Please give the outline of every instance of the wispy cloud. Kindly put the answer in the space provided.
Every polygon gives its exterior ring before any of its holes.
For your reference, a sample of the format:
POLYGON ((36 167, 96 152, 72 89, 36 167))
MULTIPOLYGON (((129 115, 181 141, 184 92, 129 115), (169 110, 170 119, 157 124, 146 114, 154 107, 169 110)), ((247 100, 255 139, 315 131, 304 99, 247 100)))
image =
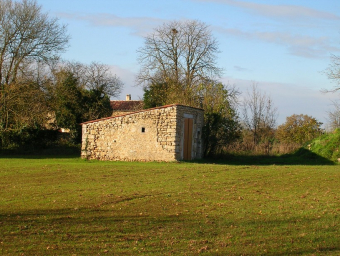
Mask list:
POLYGON ((236 65, 235 67, 234 65, 234 69, 237 71, 242 72, 248 72, 249 70, 249 69, 242 67, 236 65))
POLYGON ((218 27, 215 27, 215 30, 221 33, 234 36, 248 40, 258 40, 263 41, 269 43, 281 45, 285 46, 290 54, 302 57, 311 58, 318 58, 328 56, 330 52, 340 51, 340 48, 332 46, 331 38, 325 37, 314 37, 306 35, 295 35, 290 33, 277 31, 278 32, 261 32, 257 31, 253 32, 249 32, 238 29, 234 29, 218 27))
POLYGON ((69 19, 86 21, 90 23, 91 25, 96 26, 119 27, 123 27, 132 29, 132 34, 140 36, 144 36, 148 34, 154 28, 165 22, 166 20, 156 18, 146 17, 120 17, 113 14, 104 13, 96 14, 88 14, 66 13, 58 13, 58 17, 69 19))
POLYGON ((339 52, 340 48, 335 46, 336 45, 328 36, 316 36, 316 34, 312 32, 308 34, 308 30, 304 33, 292 32, 287 28, 291 27, 294 28, 299 25, 303 24, 304 27, 315 27, 320 30, 319 25, 326 21, 331 22, 338 22, 340 19, 339 15, 329 12, 322 11, 299 5, 285 5, 263 4, 247 1, 225 0, 190 0, 195 2, 218 3, 216 4, 226 5, 238 8, 246 12, 281 21, 274 31, 265 31, 265 27, 257 27, 251 31, 240 28, 229 28, 215 27, 216 30, 229 36, 231 35, 248 40, 257 40, 268 43, 280 45, 286 48, 288 53, 292 55, 308 58, 316 58, 329 57, 329 54, 335 52, 339 52))
POLYGON ((215 3, 224 4, 244 9, 244 10, 259 14, 264 16, 277 18, 298 19, 311 18, 333 20, 340 20, 340 16, 332 13, 317 10, 303 6, 295 5, 276 5, 262 4, 244 1, 226 0, 191 0, 198 2, 211 2, 215 3))
MULTIPOLYGON (((329 57, 329 53, 338 52, 340 48, 331 45, 334 45, 330 38, 326 37, 319 37, 300 34, 295 34, 288 32, 282 32, 280 28, 275 31, 264 31, 259 28, 250 32, 246 30, 214 26, 213 29, 223 34, 231 35, 248 40, 259 40, 268 43, 280 45, 286 47, 288 53, 297 56, 309 58, 329 57)), ((91 14, 69 13, 57 13, 60 18, 85 21, 94 26, 121 27, 129 29, 132 35, 144 37, 150 34, 151 30, 169 20, 159 18, 149 17, 121 17, 113 14, 105 13, 91 14)), ((267 5, 243 1, 227 0, 190 0, 198 2, 214 2, 238 7, 256 12, 262 15, 275 17, 298 18, 304 17, 328 19, 339 19, 340 17, 330 13, 318 11, 307 7, 289 5, 267 5)))

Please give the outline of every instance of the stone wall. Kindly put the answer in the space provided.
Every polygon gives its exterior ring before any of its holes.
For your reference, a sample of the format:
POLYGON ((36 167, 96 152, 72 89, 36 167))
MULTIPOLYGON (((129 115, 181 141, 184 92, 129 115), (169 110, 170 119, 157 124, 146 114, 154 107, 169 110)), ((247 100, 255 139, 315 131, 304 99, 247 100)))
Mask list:
POLYGON ((129 114, 137 111, 113 111, 111 116, 117 116, 129 114))
POLYGON ((193 118, 193 143, 191 155, 193 159, 202 157, 203 150, 202 149, 201 135, 203 124, 203 110, 180 105, 177 104, 150 109, 114 117, 87 122, 82 124, 82 157, 90 159, 109 160, 146 161, 174 161, 183 159, 184 118, 193 118))

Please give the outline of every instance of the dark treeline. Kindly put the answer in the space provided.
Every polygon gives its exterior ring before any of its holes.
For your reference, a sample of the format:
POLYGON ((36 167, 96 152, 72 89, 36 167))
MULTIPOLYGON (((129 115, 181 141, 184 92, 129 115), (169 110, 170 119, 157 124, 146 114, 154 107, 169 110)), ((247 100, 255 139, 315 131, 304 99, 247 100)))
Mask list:
POLYGON ((65 128, 70 129, 71 142, 80 142, 80 128, 79 123, 89 120, 111 115, 110 97, 119 95, 122 85, 121 80, 111 73, 108 66, 94 62, 89 65, 60 61, 59 56, 66 48, 69 40, 65 26, 59 24, 58 19, 52 18, 41 11, 41 7, 34 1, 24 0, 20 2, 9 0, 0 0, 0 80, 1 84, 0 93, 0 148, 33 147, 45 146, 55 140, 58 129, 65 128))

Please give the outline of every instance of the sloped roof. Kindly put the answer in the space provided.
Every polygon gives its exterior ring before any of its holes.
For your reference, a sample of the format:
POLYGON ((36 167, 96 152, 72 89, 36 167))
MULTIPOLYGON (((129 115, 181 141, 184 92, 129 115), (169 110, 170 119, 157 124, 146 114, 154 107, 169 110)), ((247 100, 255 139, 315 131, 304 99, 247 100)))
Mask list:
POLYGON ((93 120, 81 123, 80 125, 97 122, 105 120, 112 119, 124 116, 126 116, 134 114, 141 112, 150 111, 150 110, 166 108, 176 106, 181 106, 185 107, 199 110, 204 111, 203 109, 189 106, 184 105, 176 103, 174 104, 172 104, 158 107, 146 109, 137 110, 137 111, 129 113, 116 116, 112 116, 104 118, 93 120))
POLYGON ((120 101, 116 100, 118 101, 110 101, 110 104, 113 110, 116 111, 135 111, 143 109, 143 101, 141 100, 136 100, 120 101))

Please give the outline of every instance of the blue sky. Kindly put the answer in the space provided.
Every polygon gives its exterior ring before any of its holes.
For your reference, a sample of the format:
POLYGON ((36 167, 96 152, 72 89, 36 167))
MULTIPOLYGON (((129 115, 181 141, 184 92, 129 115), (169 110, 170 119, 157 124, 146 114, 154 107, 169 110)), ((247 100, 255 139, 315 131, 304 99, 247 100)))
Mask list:
POLYGON ((332 89, 336 84, 328 79, 324 72, 331 62, 330 58, 331 54, 340 55, 340 0, 248 0, 242 1, 228 0, 97 0, 38 0, 44 11, 59 18, 61 23, 68 24, 68 31, 71 37, 69 49, 61 56, 65 59, 88 63, 94 61, 109 65, 124 83, 124 90, 118 99, 124 99, 126 94, 131 94, 133 99, 142 98, 142 89, 135 86, 135 76, 139 69, 137 58, 137 49, 143 46, 145 36, 151 33, 153 29, 168 21, 194 19, 202 21, 209 25, 213 35, 218 40, 220 52, 217 63, 224 71, 221 81, 227 84, 235 85, 241 92, 245 92, 254 83, 258 84, 259 89, 271 96, 279 113, 278 124, 284 123, 286 117, 293 114, 308 114, 326 123, 327 111, 332 110, 332 100, 339 98, 339 94, 325 94, 320 92, 321 89, 332 89))

